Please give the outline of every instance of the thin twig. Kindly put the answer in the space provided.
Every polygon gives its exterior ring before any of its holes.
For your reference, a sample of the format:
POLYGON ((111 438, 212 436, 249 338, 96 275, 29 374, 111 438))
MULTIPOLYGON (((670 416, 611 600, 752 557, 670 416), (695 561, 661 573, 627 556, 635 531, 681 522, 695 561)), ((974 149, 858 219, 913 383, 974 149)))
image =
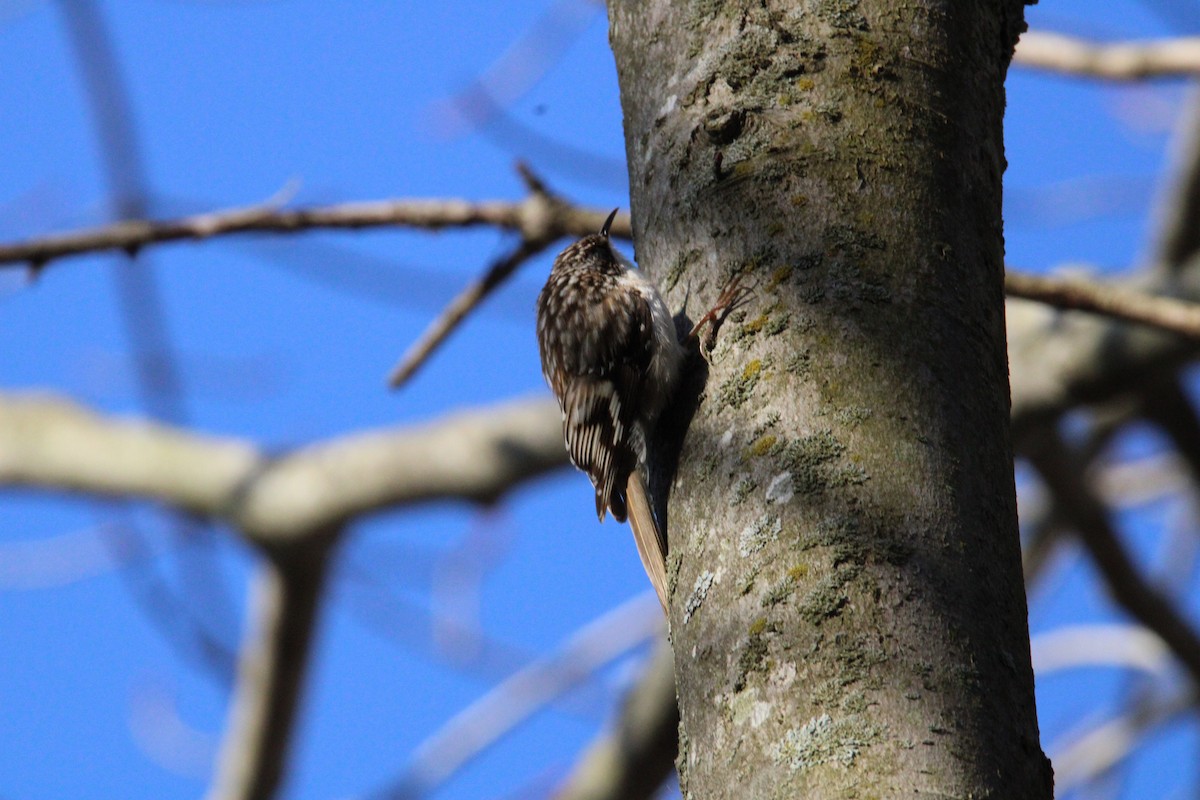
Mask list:
POLYGON ((390 373, 388 383, 391 388, 398 388, 407 382, 464 319, 472 311, 523 263, 543 250, 551 242, 523 240, 511 252, 493 263, 483 275, 460 292, 428 326, 419 338, 410 347, 390 373))
POLYGON ((1007 270, 1005 277, 1005 291, 1008 296, 1036 301, 1059 308, 1092 312, 1129 322, 1134 322, 1191 338, 1200 339, 1200 304, 1148 294, 1124 287, 1077 278, 1044 277, 1007 270))
MULTIPOLYGON (((541 179, 524 163, 518 162, 515 168, 531 193, 526 201, 525 226, 521 228, 521 241, 511 252, 491 264, 481 277, 469 285, 452 300, 402 357, 389 375, 388 383, 394 390, 406 383, 463 320, 523 263, 569 232, 557 220, 569 207, 560 198, 549 190, 541 179)), ((621 215, 619 232, 614 234, 628 236, 631 227, 628 215, 621 215)), ((592 233, 599 229, 599 224, 583 233, 592 233)))
POLYGON ((1200 75, 1200 37, 1185 37, 1136 42, 1100 43, 1044 31, 1027 31, 1021 37, 1015 50, 1013 62, 1022 66, 1038 68, 1075 76, 1125 81, 1169 77, 1186 77, 1200 75))

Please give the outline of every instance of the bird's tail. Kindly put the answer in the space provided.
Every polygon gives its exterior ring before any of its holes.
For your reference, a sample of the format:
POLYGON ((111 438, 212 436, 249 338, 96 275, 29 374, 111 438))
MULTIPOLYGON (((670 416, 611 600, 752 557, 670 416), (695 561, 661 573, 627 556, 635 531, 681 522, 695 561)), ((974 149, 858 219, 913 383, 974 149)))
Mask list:
POLYGON ((657 523, 650 504, 644 480, 639 469, 634 469, 629 476, 626 493, 629 521, 632 528, 637 549, 644 568, 656 592, 665 614, 668 612, 668 593, 666 569, 667 542, 657 523))

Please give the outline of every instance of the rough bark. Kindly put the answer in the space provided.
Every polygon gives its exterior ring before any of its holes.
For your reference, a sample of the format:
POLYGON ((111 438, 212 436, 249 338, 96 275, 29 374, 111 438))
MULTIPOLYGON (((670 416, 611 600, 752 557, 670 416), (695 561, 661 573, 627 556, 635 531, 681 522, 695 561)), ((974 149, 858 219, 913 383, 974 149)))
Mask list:
POLYGON ((1020 2, 857 0, 743 3, 610 0, 610 27, 623 101, 637 257, 679 308, 689 296, 694 316, 733 272, 747 272, 757 289, 752 304, 723 329, 670 487, 671 623, 681 715, 680 769, 685 798, 838 797, 1050 798, 1053 777, 1039 744, 1015 512, 1003 315, 1001 202, 1003 79, 1023 15, 1020 2))

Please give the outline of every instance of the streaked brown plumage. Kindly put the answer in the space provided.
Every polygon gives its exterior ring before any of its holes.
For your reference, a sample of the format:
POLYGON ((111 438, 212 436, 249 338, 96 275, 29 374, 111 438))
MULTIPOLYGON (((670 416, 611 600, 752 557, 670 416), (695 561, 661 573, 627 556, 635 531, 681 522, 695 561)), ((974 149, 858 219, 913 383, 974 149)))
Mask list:
POLYGON ((611 246, 608 232, 615 210, 598 234, 587 235, 560 253, 537 300, 537 330, 543 373, 562 409, 565 442, 573 464, 587 474, 594 485, 596 511, 601 522, 608 510, 619 521, 630 520, 642 562, 665 610, 667 606, 665 563, 666 543, 649 504, 644 475, 647 439, 674 389, 683 357, 672 318, 654 283, 611 246))

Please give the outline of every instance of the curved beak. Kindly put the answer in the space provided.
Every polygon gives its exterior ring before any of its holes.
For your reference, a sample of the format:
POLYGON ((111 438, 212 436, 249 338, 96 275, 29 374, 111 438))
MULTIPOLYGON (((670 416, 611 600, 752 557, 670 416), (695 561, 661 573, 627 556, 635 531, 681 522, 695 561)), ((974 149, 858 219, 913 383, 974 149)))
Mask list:
POLYGON ((615 208, 606 219, 600 231, 600 235, 605 239, 609 238, 609 231, 612 223, 620 208, 615 208))

